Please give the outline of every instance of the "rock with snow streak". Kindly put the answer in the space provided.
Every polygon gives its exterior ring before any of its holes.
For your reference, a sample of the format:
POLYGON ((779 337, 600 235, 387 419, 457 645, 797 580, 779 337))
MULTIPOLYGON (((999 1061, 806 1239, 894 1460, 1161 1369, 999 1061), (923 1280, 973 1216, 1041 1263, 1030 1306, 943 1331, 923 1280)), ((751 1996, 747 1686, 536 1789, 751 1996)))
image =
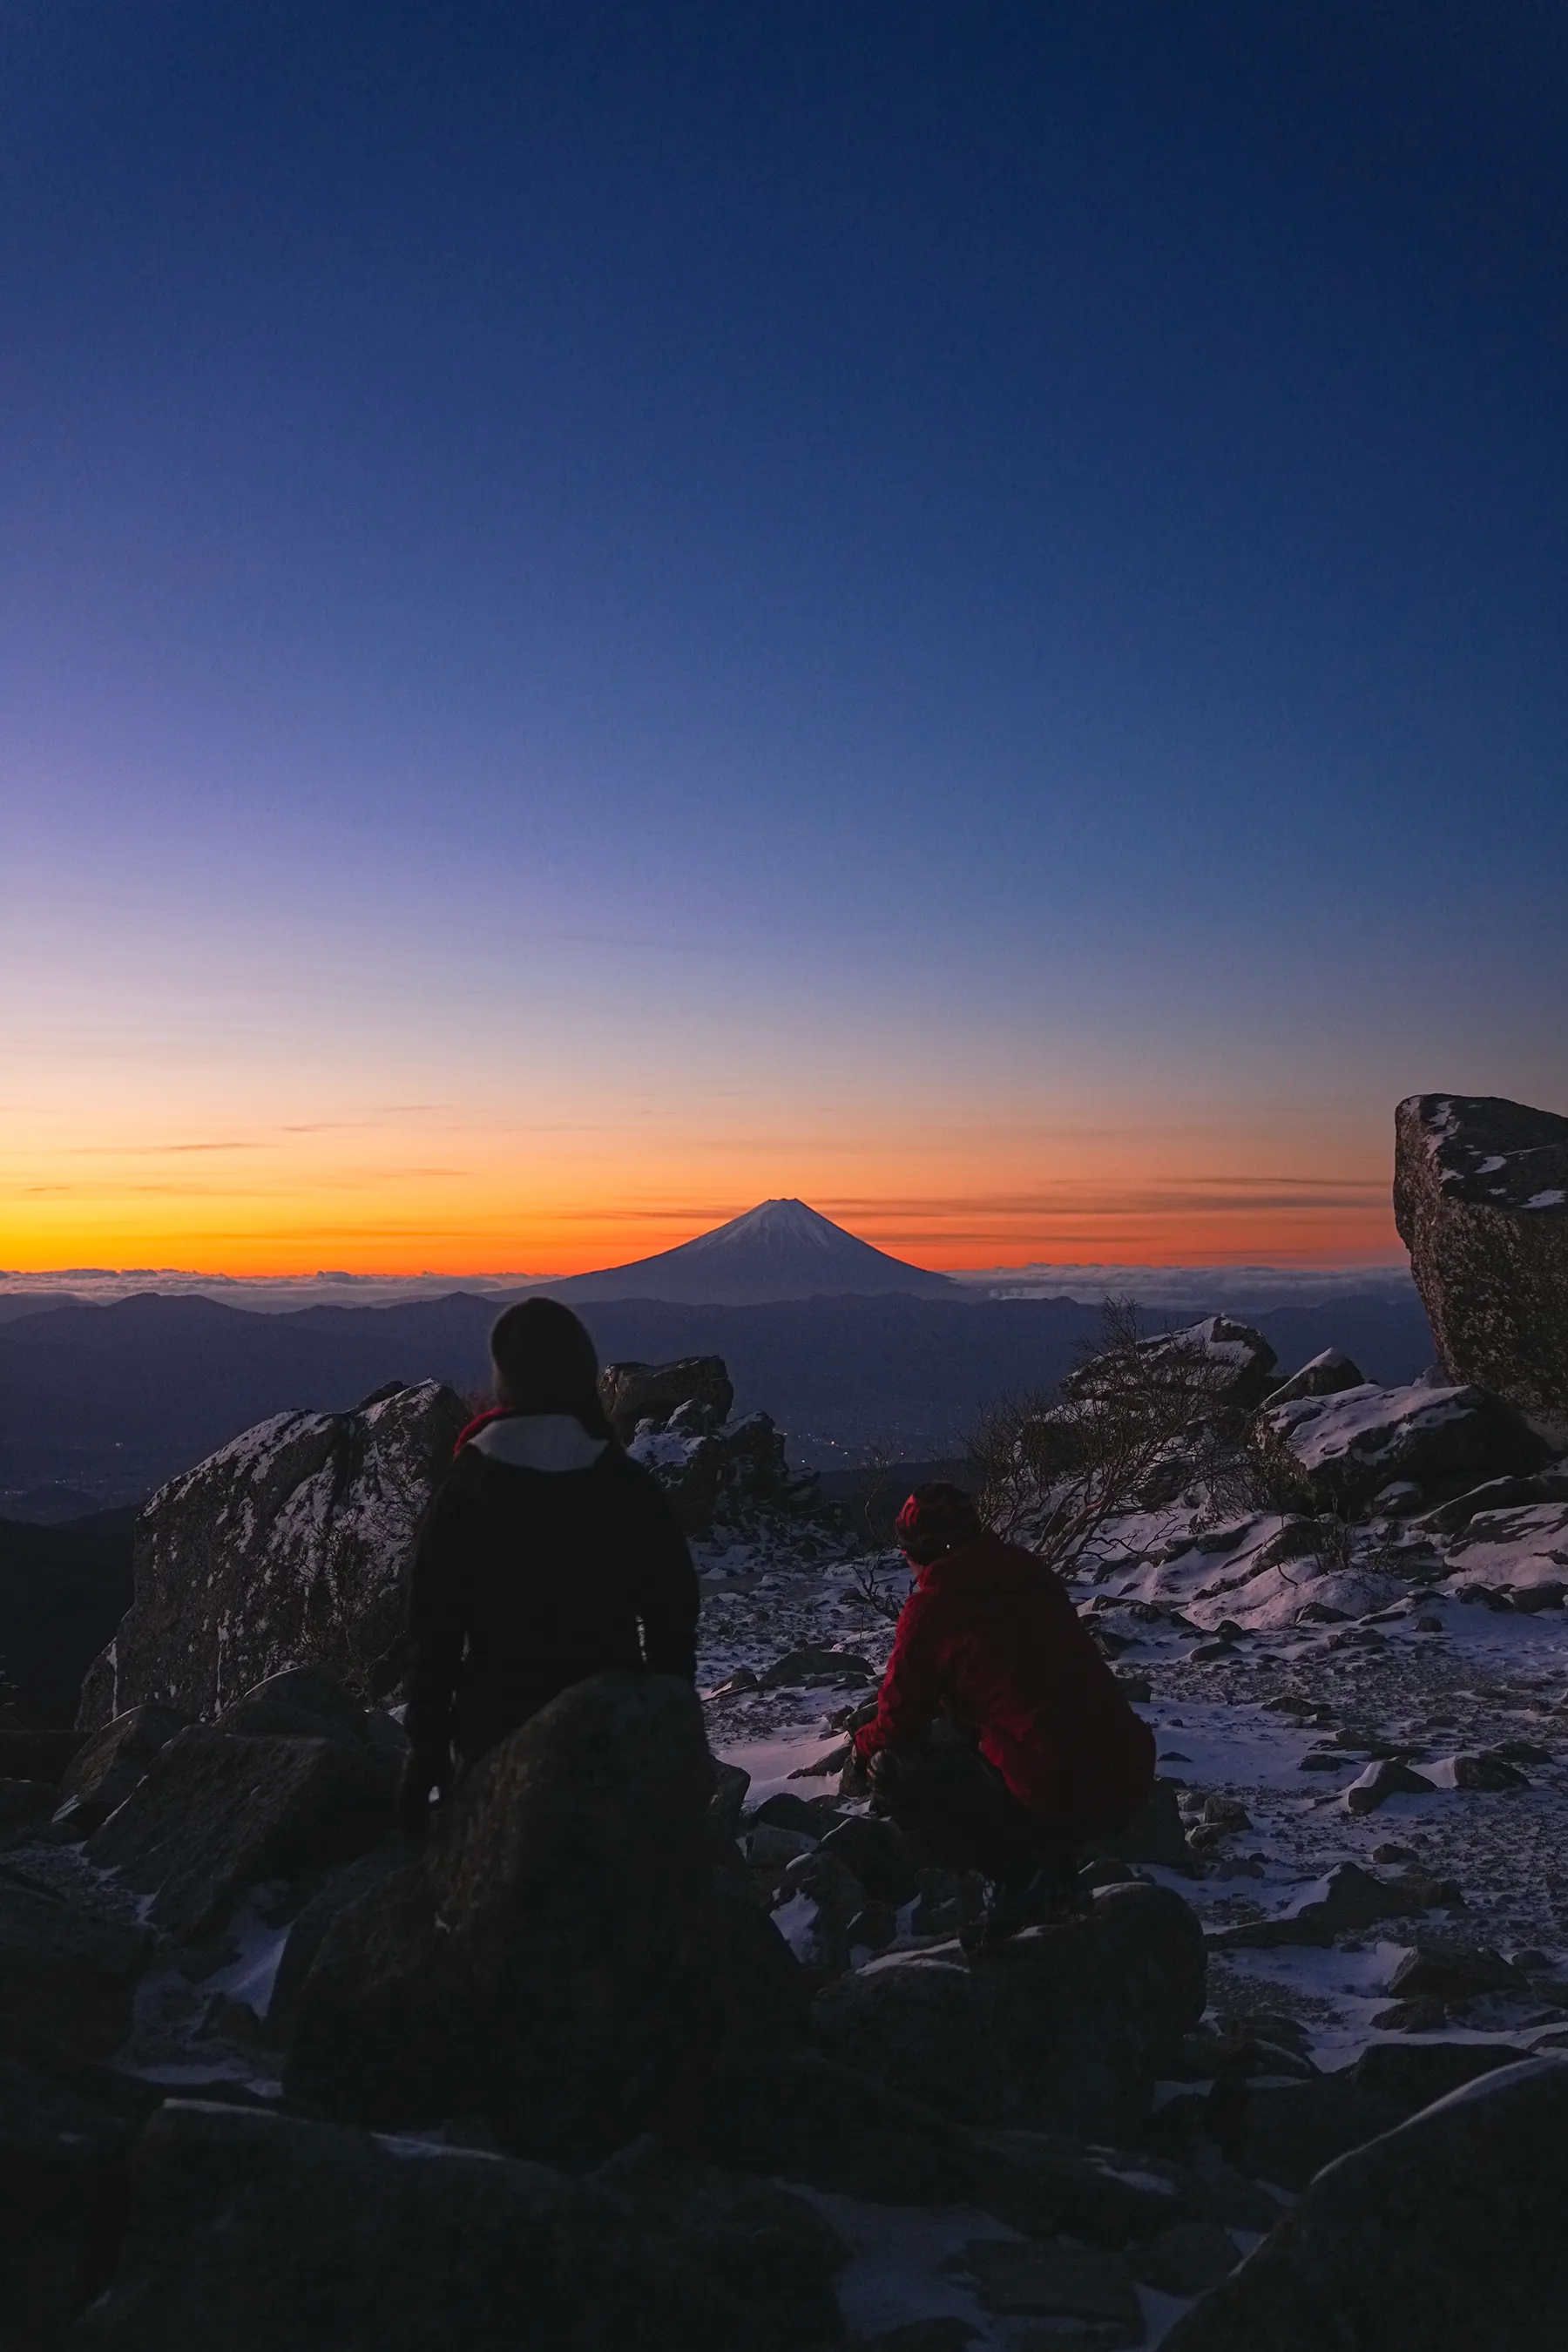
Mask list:
POLYGON ((1464 2347, 1464 2352, 1553 2352, 1568 2336, 1568 2240, 1561 2227, 1562 2149, 1568 2132, 1568 2061, 1538 2058, 1489 2074, 1335 2161, 1314 2178, 1301 2200, 1231 2277, 1200 2301, 1164 2338, 1166 2352, 1321 2352, 1375 2347, 1378 2352, 1434 2352, 1434 2347, 1464 2347))
POLYGON ((1383 1388, 1369 1383, 1331 1395, 1304 1397, 1262 1409, 1253 1423, 1253 1442, 1284 1463, 1310 1508, 1339 1512, 1362 1510, 1392 1481, 1407 1479, 1436 1493, 1493 1475, 1534 1470, 1542 1463, 1546 1449, 1516 1412, 1495 1395, 1470 1386, 1383 1388))
POLYGON ((1395 1111, 1394 1215, 1445 1370, 1452 1381, 1480 1384, 1510 1402, 1557 1451, 1568 1446, 1568 1118, 1496 1097, 1427 1095, 1409 1097, 1395 1111))
POLYGON ((461 1398, 430 1381, 342 1414, 288 1412, 261 1423, 159 1491, 136 1524, 133 1558, 134 1600, 112 1643, 88 1673, 78 1722, 93 1729, 143 1702, 159 1702, 207 1721, 283 1669, 315 1664, 350 1681, 361 1678, 400 1628, 400 1581, 416 1527, 468 1412, 461 1398))
POLYGON ((1526 2053, 1510 2045, 1440 2042, 1425 2045, 1371 2044, 1350 2067, 1298 2083, 1247 2086, 1232 2126, 1236 2158, 1245 2172, 1293 2192, 1300 2192, 1325 2165, 1398 2126, 1434 2101, 1482 2076, 1518 2062, 1526 2053))
POLYGON ((728 2032, 775 2037, 802 2030, 797 1966, 767 1921, 750 1908, 739 1864, 714 1865, 709 1814, 713 1779, 699 1700, 675 1678, 607 1673, 574 1685, 490 1752, 464 1780, 441 1838, 424 1857, 367 1892, 331 1920, 303 1987, 287 2080, 293 2090, 333 2116, 391 2129, 482 2113, 509 2149, 553 2161, 591 2162, 643 2130, 669 2122, 728 2032))
POLYGON ((80 2341, 121 2352, 422 2352, 447 2344, 479 2352, 731 2352, 741 2343, 795 2352, 755 2325, 754 2314, 695 2265, 657 2243, 628 2205, 600 2187, 541 2167, 424 2142, 380 2141, 363 2132, 264 2112, 172 2100, 149 2123, 133 2150, 130 2223, 113 2282, 80 2328, 80 2341))
POLYGON ((161 1748, 132 1794, 90 1837, 85 1852, 95 1867, 117 1870, 126 1885, 153 1897, 150 1916, 157 1926, 178 1937, 201 1934, 223 1923, 249 1887, 350 1860, 372 1846, 393 1827, 396 1785, 378 1759, 346 1741, 289 1737, 247 1738, 193 1725, 161 1748))
POLYGON ((176 1709, 154 1704, 132 1707, 92 1736, 71 1761, 60 1783, 61 1818, 84 1836, 98 1826, 136 1789, 154 1756, 185 1726, 186 1718, 176 1709))
POLYGON ((728 1421, 733 1406, 734 1391, 723 1358, 715 1355, 692 1357, 655 1364, 629 1360, 611 1363, 603 1368, 599 1381, 600 1398, 616 1437, 628 1444, 645 1422, 654 1430, 664 1428, 681 1407, 695 1403, 707 1416, 710 1428, 728 1421))
POLYGON ((1289 1403, 1302 1398, 1330 1395, 1366 1384, 1366 1376, 1342 1350, 1332 1347, 1321 1351, 1279 1386, 1269 1391, 1265 1401, 1272 1406, 1289 1403))
POLYGON ((1154 2081, 1179 2040, 1202 2017, 1206 1965, 1202 1929, 1192 1909, 1167 1888, 1127 1884, 1098 1891, 1090 1910, 1052 1927, 1027 1929, 981 1964, 971 1967, 957 1944, 887 1956, 826 1987, 813 2003, 813 2021, 819 2045, 827 2055, 889 2087, 898 2087, 963 2123, 1033 2126, 1123 2145, 1135 2139, 1149 2113, 1154 2081))

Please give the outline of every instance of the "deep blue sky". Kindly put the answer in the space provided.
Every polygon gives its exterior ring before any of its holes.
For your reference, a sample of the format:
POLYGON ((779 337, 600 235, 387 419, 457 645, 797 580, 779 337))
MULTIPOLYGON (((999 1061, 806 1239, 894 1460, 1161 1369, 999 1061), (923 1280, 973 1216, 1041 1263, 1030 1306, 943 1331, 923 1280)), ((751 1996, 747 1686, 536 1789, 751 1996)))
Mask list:
POLYGON ((190 1241, 202 1262, 312 1261, 570 1263, 658 1244, 767 1192, 800 1192, 928 1258, 1271 1253, 1238 1188, 1252 1185, 1279 1253, 1378 1246, 1392 1099, 1419 1087, 1512 1092, 1567 1108, 1568 17, 1548 6, 1276 5, 431 6, 0 0, 0 689, 7 1070, 18 1264, 190 1241))

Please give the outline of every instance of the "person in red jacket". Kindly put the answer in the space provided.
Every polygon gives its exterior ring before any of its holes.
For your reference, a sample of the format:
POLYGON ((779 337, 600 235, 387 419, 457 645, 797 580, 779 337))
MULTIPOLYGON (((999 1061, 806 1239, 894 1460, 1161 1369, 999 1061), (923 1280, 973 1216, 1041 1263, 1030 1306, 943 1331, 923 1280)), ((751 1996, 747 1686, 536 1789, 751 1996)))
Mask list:
POLYGON ((907 1827, 949 1868, 980 1870, 993 1885, 986 1921, 973 1944, 983 1950, 1069 1903, 1081 1844, 1119 1832, 1136 1812, 1153 1786, 1155 1750, 1151 1728, 1135 1714, 1057 1576, 1037 1557, 984 1530, 972 1498, 954 1486, 936 1482, 915 1489, 900 1516, 896 1531, 917 1580, 901 1614, 874 1718, 856 1734, 856 1748, 868 1764, 873 1807, 907 1827))

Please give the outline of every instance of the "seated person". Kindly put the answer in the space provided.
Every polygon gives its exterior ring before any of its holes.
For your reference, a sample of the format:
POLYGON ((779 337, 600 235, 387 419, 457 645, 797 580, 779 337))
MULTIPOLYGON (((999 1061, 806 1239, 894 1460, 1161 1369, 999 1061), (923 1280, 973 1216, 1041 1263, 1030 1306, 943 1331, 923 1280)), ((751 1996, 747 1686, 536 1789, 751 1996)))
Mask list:
POLYGON ((1113 1834, 1134 1816, 1153 1786, 1155 1747, 1150 1727, 1134 1713, 1060 1580, 1037 1557, 984 1530, 971 1497, 955 1486, 933 1482, 914 1490, 899 1517, 896 1532, 917 1579, 902 1612, 874 1718, 856 1734, 855 1747, 868 1764, 872 1806, 905 1827, 947 1868, 981 1871, 992 1884, 985 1923, 967 1942, 982 1951, 1070 1904, 1081 1842, 1113 1834))
POLYGON ((561 1302, 534 1297, 507 1308, 494 1327, 490 1342, 499 1406, 468 1425, 421 1526, 412 1563, 403 1654, 411 1757, 404 1782, 403 1827, 416 1837, 426 1825, 432 1788, 446 1793, 455 1777, 573 1683, 605 1670, 643 1669, 694 1680, 699 1590, 689 1548, 670 1502, 651 1474, 628 1457, 614 1436, 599 1399, 595 1349, 584 1326, 561 1302))

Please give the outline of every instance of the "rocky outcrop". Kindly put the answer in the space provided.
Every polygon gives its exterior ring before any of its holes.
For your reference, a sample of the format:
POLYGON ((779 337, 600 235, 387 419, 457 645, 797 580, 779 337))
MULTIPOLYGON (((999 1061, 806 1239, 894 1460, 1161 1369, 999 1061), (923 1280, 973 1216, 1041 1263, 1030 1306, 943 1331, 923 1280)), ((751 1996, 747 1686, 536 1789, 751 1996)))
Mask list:
POLYGON ((1101 1891, 1089 1913, 1055 1927, 1026 1930, 980 1969, 972 1969, 956 1945, 889 1955, 826 1986, 813 2002, 813 2028, 826 2055, 890 2089, 900 2090, 964 2123, 1038 2127, 1123 2145, 1135 2138, 1148 2115, 1154 2079, 1181 2035, 1197 2023, 1205 2002, 1205 1955, 1197 1916, 1174 1893, 1148 1885, 1123 1885, 1101 1891))
POLYGON ((136 1789, 88 1842, 87 1855, 95 1867, 116 1869, 126 1885, 154 1896, 150 1915, 156 1925, 174 1935, 195 1935, 223 1923, 247 1888, 354 1858, 392 1828, 398 1770, 349 1740, 291 1737, 246 1738, 209 1727, 190 1727, 160 1749, 136 1789))
POLYGON ((1409 1482, 1432 1494, 1454 1491, 1485 1478, 1533 1470, 1546 1451, 1539 1438, 1508 1405, 1481 1389, 1468 1386, 1381 1388, 1369 1383, 1334 1394, 1309 1396, 1265 1407, 1253 1424, 1253 1442, 1282 1461, 1312 1509, 1355 1512, 1394 1482, 1409 1482))
POLYGON ((84 1682, 79 1724, 94 1729, 147 1701, 209 1720, 258 1683, 283 1669, 316 1664, 353 1682, 400 1630, 399 1584, 415 1528, 468 1410, 453 1391, 428 1381, 343 1414, 286 1412, 247 1432, 153 1496, 137 1526, 134 1551, 134 1601, 116 1636, 84 1682))
POLYGON ((662 1428, 641 1427, 626 1450, 633 1457, 652 1472, 668 1492, 688 1535, 704 1537, 718 1524, 737 1526, 760 1510, 778 1510, 808 1502, 815 1486, 811 1478, 793 1479, 785 1462, 784 1441, 768 1414, 760 1412, 735 1422, 717 1423, 710 1407, 691 1402, 679 1406, 662 1428))
POLYGON ((731 2209, 673 2175, 649 2195, 662 2210, 643 2221, 638 2181, 621 2198, 613 2186, 436 2143, 397 2141, 289 2116, 174 2100, 150 2122, 133 2150, 129 2229, 115 2277, 83 2332, 112 2352, 267 2352, 425 2351, 451 2344, 469 2352, 643 2352, 797 2351, 743 2284, 747 2237, 758 2240, 764 2279, 794 2262, 784 2315, 814 2313, 825 2347, 839 2338, 826 2283, 837 2252, 830 2233, 797 2201, 741 2183, 731 2209))
MULTIPOLYGON (((1277 1364, 1276 1352, 1259 1331, 1217 1314, 1174 1332, 1161 1333, 1137 1342, 1133 1351, 1142 1382, 1157 1385, 1163 1373, 1184 1390, 1193 1390, 1212 1406, 1250 1410, 1262 1401, 1277 1364)), ((1059 1393, 1069 1402, 1092 1402, 1110 1380, 1119 1391, 1127 1386, 1127 1368, 1115 1353, 1091 1357, 1060 1381, 1059 1393)))
POLYGON ((287 2080, 331 2115, 390 2128, 481 2112, 508 2148, 550 2160, 583 2162, 671 2117, 689 2095, 742 1993, 753 1997, 750 2030, 789 2032, 795 1968, 774 1930, 716 1874, 708 1813, 713 1784, 700 1703, 689 1689, 668 1678, 605 1674, 571 1687, 493 1750, 463 1784, 447 1832, 427 1858, 391 1876, 331 1921, 300 1997, 298 2025, 287 2080))
POLYGON ((628 1360, 607 1364, 599 1377, 600 1396, 613 1429, 623 1444, 629 1444, 644 1423, 661 1430, 681 1406, 695 1402, 712 1417, 710 1426, 727 1422, 733 1407, 734 1391, 722 1357, 699 1356, 657 1364, 628 1360))
POLYGON ((1467 2352, 1552 2352, 1568 2336, 1568 2245, 1560 2224, 1562 2150, 1568 2129, 1568 2061, 1539 2058, 1493 2072, 1330 2165, 1233 2276, 1202 2300, 1164 2339, 1168 2352, 1326 2352, 1326 2347, 1378 2347, 1378 2352, 1431 2352, 1435 2346, 1464 2346, 1467 2352))
POLYGON ((1394 1211, 1444 1368, 1453 1381, 1482 1385, 1511 1403, 1556 1448, 1568 1447, 1568 1118, 1498 1097, 1426 1095, 1410 1097, 1397 1107, 1394 1211))
POLYGON ((1282 1405, 1304 1398, 1331 1395, 1366 1384, 1365 1375, 1343 1351, 1331 1346, 1312 1358, 1287 1381, 1269 1391, 1266 1401, 1269 1406, 1282 1405))

